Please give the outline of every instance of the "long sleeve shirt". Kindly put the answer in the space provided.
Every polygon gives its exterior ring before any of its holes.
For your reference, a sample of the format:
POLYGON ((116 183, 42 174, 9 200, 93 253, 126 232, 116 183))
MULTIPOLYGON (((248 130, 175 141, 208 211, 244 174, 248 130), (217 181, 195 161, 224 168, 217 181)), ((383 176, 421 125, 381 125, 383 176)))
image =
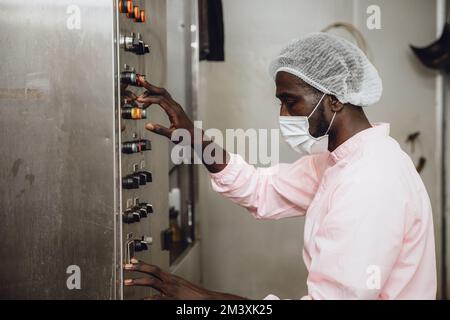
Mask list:
MULTIPOLYGON (((390 136, 388 124, 376 124, 372 128, 359 132, 330 153, 302 157, 293 164, 281 164, 268 168, 256 168, 248 164, 238 155, 232 153, 228 165, 220 173, 210 174, 213 189, 245 208, 257 219, 276 219, 305 216, 303 257, 308 272, 307 285, 309 294, 302 299, 435 299, 437 286, 434 236, 431 204, 425 187, 410 158, 390 136)), ((265 299, 278 299, 273 294, 265 299)))

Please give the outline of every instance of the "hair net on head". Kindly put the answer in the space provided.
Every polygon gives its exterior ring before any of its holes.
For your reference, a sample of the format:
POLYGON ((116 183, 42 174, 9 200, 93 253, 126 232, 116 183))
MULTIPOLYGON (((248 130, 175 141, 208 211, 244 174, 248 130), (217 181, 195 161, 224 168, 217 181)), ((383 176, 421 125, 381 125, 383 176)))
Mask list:
POLYGON ((345 39, 325 33, 312 33, 300 39, 294 40, 283 49, 280 54, 270 65, 270 73, 274 78, 279 71, 284 71, 293 74, 321 92, 335 96, 342 103, 349 103, 358 106, 369 106, 379 101, 382 94, 382 82, 376 69, 359 48, 345 39))

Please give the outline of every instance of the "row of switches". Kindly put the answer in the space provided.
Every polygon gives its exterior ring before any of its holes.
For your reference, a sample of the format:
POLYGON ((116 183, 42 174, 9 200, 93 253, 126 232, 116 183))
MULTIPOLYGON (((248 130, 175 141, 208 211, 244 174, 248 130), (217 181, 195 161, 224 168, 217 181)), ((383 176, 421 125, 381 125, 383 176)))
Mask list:
POLYGON ((153 214, 153 206, 150 204, 146 203, 142 203, 132 209, 125 211, 123 215, 123 222, 129 224, 133 223, 138 222, 143 218, 147 218, 149 214, 153 214))
MULTIPOLYGON (((150 53, 150 49, 149 45, 145 44, 140 35, 132 33, 120 36, 120 47, 127 52, 130 52, 140 56, 150 53)), ((125 211, 122 217, 123 223, 130 224, 138 222, 147 217, 154 212, 151 204, 145 203, 139 203, 134 207, 125 211)), ((152 173, 147 171, 138 171, 126 176, 122 180, 122 187, 125 189, 136 189, 153 181, 152 173)), ((132 19, 138 23, 142 23, 146 22, 146 15, 145 10, 140 10, 138 6, 134 5, 132 0, 119 0, 118 3, 120 13, 126 14, 128 18, 132 19)), ((152 146, 149 140, 142 139, 140 140, 122 142, 122 153, 127 154, 133 154, 151 150, 152 146)), ((142 239, 129 240, 126 245, 128 261, 133 257, 135 252, 147 251, 152 243, 152 237, 142 237, 142 239)), ((127 102, 126 101, 121 110, 122 119, 135 120, 147 119, 147 112, 145 108, 140 108, 127 102)), ((125 70, 120 75, 120 81, 122 85, 141 86, 139 79, 145 79, 145 76, 139 74, 132 68, 125 66, 125 70)))
POLYGON ((152 173, 150 172, 145 171, 141 171, 132 174, 123 178, 122 181, 122 187, 125 189, 137 189, 141 186, 145 185, 152 182, 152 173))
POLYGON ((125 13, 129 19, 134 19, 134 21, 138 23, 142 23, 146 22, 146 17, 145 10, 140 10, 138 6, 133 5, 133 1, 131 0, 119 0, 119 5, 118 3, 120 13, 125 13))

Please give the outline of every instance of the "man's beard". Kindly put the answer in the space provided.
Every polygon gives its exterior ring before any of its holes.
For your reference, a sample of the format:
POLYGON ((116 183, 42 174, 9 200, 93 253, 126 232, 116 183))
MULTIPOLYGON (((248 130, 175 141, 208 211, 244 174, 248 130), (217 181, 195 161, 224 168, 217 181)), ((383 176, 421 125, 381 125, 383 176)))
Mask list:
POLYGON ((328 129, 329 125, 326 120, 325 115, 325 108, 322 102, 317 111, 318 111, 318 121, 316 129, 313 135, 312 133, 311 133, 313 136, 317 138, 325 135, 328 129))

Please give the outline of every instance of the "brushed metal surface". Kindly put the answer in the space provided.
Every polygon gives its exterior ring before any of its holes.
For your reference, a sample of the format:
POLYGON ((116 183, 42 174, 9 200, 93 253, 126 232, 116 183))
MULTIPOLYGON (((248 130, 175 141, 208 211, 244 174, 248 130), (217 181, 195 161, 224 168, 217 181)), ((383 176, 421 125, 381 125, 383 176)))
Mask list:
MULTIPOLYGON (((147 288, 123 288, 122 266, 125 250, 123 246, 128 238, 153 237, 153 244, 148 251, 135 255, 140 259, 157 264, 167 270, 169 266, 169 253, 161 250, 160 232, 168 227, 168 140, 148 133, 144 127, 146 121, 128 121, 120 119, 120 102, 119 75, 125 63, 146 74, 148 79, 158 85, 165 85, 166 63, 166 1, 156 0, 139 1, 139 5, 147 10, 148 23, 138 25, 117 12, 117 0, 90 1, 86 0, 34 1, 0 0, 0 7, 0 121, 0 257, 0 299, 140 299, 153 293, 147 288), (128 202, 137 198, 154 206, 155 214, 138 224, 123 225, 121 215, 128 202), (134 164, 141 166, 144 161, 146 170, 153 172, 153 183, 135 191, 121 190, 121 177, 132 172, 134 164), (151 45, 152 54, 138 57, 119 48, 118 39, 120 34, 132 32, 141 33, 144 40, 151 45), (121 155, 121 141, 136 139, 132 137, 152 139, 153 151, 136 155, 121 155), (81 289, 69 290, 66 284, 69 275, 65 271, 72 265, 79 266, 81 271, 81 289), (79 28, 72 18, 79 13, 79 28), (123 123, 127 128, 121 133, 123 123)), ((149 119, 163 123, 167 117, 157 107, 149 109, 149 119)), ((129 88, 139 94, 143 90, 129 88)))
POLYGON ((47 299, 117 299, 115 261, 117 248, 114 212, 117 204, 116 181, 117 172, 115 128, 114 41, 114 1, 61 0, 57 1, 1 0, 0 5, 0 131, 0 257, 0 298, 47 299), (81 290, 68 290, 66 268, 75 264, 81 268, 81 290), (71 29, 71 15, 80 13, 80 29, 71 29))

